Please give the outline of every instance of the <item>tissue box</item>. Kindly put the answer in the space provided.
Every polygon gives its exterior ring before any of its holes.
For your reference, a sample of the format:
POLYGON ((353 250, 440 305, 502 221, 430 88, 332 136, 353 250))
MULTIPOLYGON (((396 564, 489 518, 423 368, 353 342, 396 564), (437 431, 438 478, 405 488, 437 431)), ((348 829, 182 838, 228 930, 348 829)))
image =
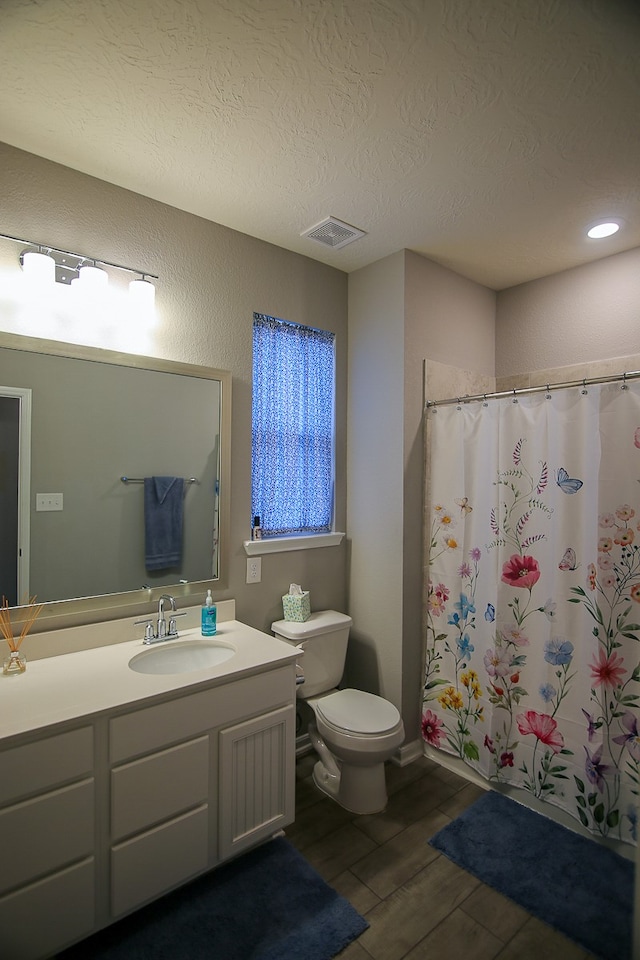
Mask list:
POLYGON ((311 616, 310 597, 309 591, 305 591, 300 595, 295 595, 287 594, 282 597, 284 619, 289 621, 304 622, 311 616))

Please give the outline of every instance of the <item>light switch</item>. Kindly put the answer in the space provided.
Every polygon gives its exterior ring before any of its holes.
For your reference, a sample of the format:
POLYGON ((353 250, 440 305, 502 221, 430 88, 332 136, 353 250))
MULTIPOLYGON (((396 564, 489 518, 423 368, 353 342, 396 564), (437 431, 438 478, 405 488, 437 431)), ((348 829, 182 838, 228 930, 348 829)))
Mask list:
POLYGON ((36 511, 63 511, 63 493, 38 493, 36 496, 36 511))

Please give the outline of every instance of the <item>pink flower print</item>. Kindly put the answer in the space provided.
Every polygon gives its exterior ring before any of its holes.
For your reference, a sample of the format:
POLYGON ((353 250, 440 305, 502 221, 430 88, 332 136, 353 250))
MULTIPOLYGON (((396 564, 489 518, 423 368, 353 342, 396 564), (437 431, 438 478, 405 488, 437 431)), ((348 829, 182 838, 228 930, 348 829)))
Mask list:
POLYGON ((472 575, 472 571, 470 566, 467 561, 463 561, 458 570, 458 576, 461 578, 470 578, 472 575))
POLYGON ((440 747, 440 741, 444 734, 443 725, 437 716, 428 708, 422 716, 422 734, 424 739, 429 743, 436 747, 440 747))
POLYGON ((449 596, 449 592, 447 587, 441 583, 434 589, 433 585, 430 581, 429 586, 429 593, 428 600, 430 611, 434 616, 440 616, 444 611, 446 602, 449 596))
POLYGON ((609 553, 613 548, 613 542, 611 537, 603 537, 599 539, 598 546, 598 551, 609 553))
POLYGON ((614 589, 616 582, 616 578, 614 573, 609 572, 604 574, 602 578, 602 585, 603 589, 614 589))
POLYGON ((620 530, 614 541, 617 545, 628 546, 632 544, 634 540, 634 531, 630 528, 626 528, 620 530))
POLYGON ((593 591, 596 589, 596 579, 597 573, 595 565, 591 562, 588 566, 588 575, 587 584, 590 590, 593 591))
POLYGON ((617 518, 625 523, 635 516, 635 511, 629 504, 625 504, 618 507, 615 512, 617 518))
POLYGON ((503 677, 508 675, 511 669, 511 654, 506 650, 497 648, 488 650, 484 657, 484 665, 489 676, 494 677, 503 677))
POLYGON ((627 733, 613 738, 613 742, 617 744, 626 746, 634 760, 640 761, 640 734, 638 730, 638 720, 633 713, 627 712, 622 719, 622 725, 627 731, 627 733))
POLYGON ((640 604, 640 583, 636 583, 631 589, 630 594, 631 599, 636 602, 640 604))
POLYGON ((562 735, 557 729, 557 723, 550 715, 540 714, 532 710, 528 710, 525 714, 521 714, 516 717, 518 728, 521 734, 525 735, 532 734, 540 741, 551 748, 554 753, 558 753, 564 746, 564 741, 562 735))
POLYGON ((487 735, 485 735, 484 742, 484 747, 489 750, 489 752, 493 754, 497 751, 495 751, 494 741, 487 735))
POLYGON ((537 562, 532 556, 514 554, 503 566, 501 578, 502 582, 515 587, 523 587, 529 589, 533 587, 540 577, 540 570, 537 562))
POLYGON ((615 516, 611 513, 608 513, 599 515, 599 526, 605 528, 610 528, 616 526, 616 521, 615 516))
POLYGON ((638 448, 640 448, 640 427, 639 427, 635 429, 634 438, 634 445, 638 448))
POLYGON ((480 560, 481 556, 481 551, 479 547, 475 547, 471 549, 470 554, 469 554, 472 560, 476 563, 480 560))
POLYGON ((597 661, 590 664, 593 686, 615 687, 621 684, 626 672, 623 666, 624 660, 613 651, 608 657, 604 649, 599 649, 597 661))
POLYGON ((505 643, 511 643, 519 647, 529 645, 529 639, 528 638, 517 625, 503 628, 500 632, 501 636, 505 643))
POLYGON ((501 754, 500 759, 500 767, 503 768, 507 766, 513 767, 514 761, 514 753, 505 751, 501 754))
POLYGON ((600 570, 611 570, 614 565, 613 557, 609 554, 604 554, 599 554, 597 563, 600 570))

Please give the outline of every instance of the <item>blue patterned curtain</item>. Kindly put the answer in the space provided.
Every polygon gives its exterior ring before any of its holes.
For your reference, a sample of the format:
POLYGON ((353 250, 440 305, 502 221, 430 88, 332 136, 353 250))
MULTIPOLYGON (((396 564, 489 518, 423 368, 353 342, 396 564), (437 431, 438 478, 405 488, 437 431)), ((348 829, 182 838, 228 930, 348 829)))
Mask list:
POLYGON ((260 516, 263 535, 326 532, 331 529, 333 501, 334 353, 334 334, 261 315, 255 313, 253 339, 252 472, 252 516, 260 516))
POLYGON ((634 842, 640 777, 640 547, 640 384, 610 384, 429 408, 430 490, 428 521, 427 635, 422 721, 425 742, 460 758, 491 782, 515 785, 541 801, 564 809, 593 833, 634 842))

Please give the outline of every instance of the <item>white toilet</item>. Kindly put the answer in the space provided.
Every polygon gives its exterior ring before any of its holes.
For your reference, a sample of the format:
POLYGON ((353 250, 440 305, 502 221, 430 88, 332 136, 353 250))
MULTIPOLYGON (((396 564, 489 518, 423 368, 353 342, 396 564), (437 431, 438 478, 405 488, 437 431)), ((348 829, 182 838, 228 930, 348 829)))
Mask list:
POLYGON ((310 740, 321 759, 314 766, 313 779, 317 787, 349 811, 358 814, 370 814, 384 810, 387 800, 384 763, 404 740, 403 722, 395 706, 379 696, 353 689, 336 690, 344 669, 351 618, 336 611, 315 611, 306 622, 280 620, 272 623, 272 630, 278 638, 302 648, 301 666, 305 681, 297 686, 297 695, 312 708, 315 718, 309 727, 310 740))

